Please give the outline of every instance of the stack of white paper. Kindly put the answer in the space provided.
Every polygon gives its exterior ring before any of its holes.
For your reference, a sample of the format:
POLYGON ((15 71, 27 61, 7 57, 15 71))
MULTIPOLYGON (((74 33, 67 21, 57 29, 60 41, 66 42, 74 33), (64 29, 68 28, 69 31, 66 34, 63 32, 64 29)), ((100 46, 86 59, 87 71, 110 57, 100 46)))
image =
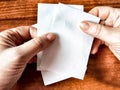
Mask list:
POLYGON ((38 31, 38 35, 41 35, 45 33, 52 32, 56 33, 58 37, 57 38, 53 43, 52 45, 42 52, 38 53, 37 70, 41 71, 43 79, 45 85, 48 85, 68 78, 75 77, 73 78, 83 79, 87 68, 88 59, 90 52, 91 46, 93 41, 93 37, 90 36, 81 31, 79 27, 80 22, 84 20, 87 20, 98 23, 100 19, 99 18, 84 12, 83 11, 83 5, 73 5, 55 4, 44 4, 40 3, 39 5, 38 3, 38 21, 37 25, 38 31))

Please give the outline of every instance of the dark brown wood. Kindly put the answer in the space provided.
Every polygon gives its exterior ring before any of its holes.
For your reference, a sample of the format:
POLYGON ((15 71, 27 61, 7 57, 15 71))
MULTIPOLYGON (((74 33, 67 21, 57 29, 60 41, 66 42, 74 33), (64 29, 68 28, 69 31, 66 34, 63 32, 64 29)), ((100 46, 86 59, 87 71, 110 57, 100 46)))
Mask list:
MULTIPOLYGON (((86 73, 85 79, 83 81, 75 79, 69 79, 52 85, 45 87, 43 84, 43 83, 40 72, 36 71, 36 64, 34 64, 28 65, 22 76, 18 82, 13 88, 12 90, 120 90, 120 61, 117 60, 107 47, 103 46, 101 46, 98 53, 96 55, 90 56, 89 64, 88 65, 88 69, 86 73)), ((31 25, 37 23, 37 3, 41 3, 39 2, 46 3, 55 3, 59 2, 73 4, 83 4, 85 7, 85 11, 89 11, 92 8, 96 6, 109 6, 116 7, 120 8, 120 0, 0 0, 0 31, 18 26, 29 25, 31 25)))

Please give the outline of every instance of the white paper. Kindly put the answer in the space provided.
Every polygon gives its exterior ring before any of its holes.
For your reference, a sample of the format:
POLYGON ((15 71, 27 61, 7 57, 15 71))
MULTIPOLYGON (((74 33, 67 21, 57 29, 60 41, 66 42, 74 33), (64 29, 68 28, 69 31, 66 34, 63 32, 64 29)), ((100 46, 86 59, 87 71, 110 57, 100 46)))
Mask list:
MULTIPOLYGON (((51 22, 52 17, 53 19, 53 14, 55 9, 58 4, 54 4, 42 3, 38 3, 38 16, 37 20, 39 21, 39 24, 37 24, 31 25, 36 28, 39 27, 38 34, 39 36, 39 31, 41 33, 40 29, 41 30, 45 30, 43 29, 48 30, 49 26, 51 22)), ((83 11, 84 10, 84 6, 82 5, 77 5, 65 4, 67 5, 80 10, 83 11)))
MULTIPOLYGON (((34 24, 33 27, 38 27, 37 34, 38 32, 38 36, 44 33, 45 32, 49 32, 49 30, 51 23, 52 20, 54 15, 55 9, 56 8, 58 4, 53 4, 39 3, 38 6, 38 14, 37 23, 39 24, 34 24)), ((66 4, 69 6, 80 10, 83 11, 84 9, 83 5, 74 5, 66 4)), ((41 59, 40 61, 41 53, 42 52, 38 53, 37 57, 38 56, 37 65, 37 69, 39 72, 40 68, 39 70, 40 63, 41 59)))
MULTIPOLYGON (((39 24, 32 25, 35 27, 39 27, 38 34, 39 36, 41 32, 46 30, 47 33, 48 31, 50 23, 51 25, 51 20, 53 17, 54 12, 57 5, 58 4, 38 4, 38 22, 39 24), (47 15, 48 14, 50 15, 47 15)), ((51 78, 47 79, 49 78, 44 78, 43 81, 44 79, 44 83, 46 86, 47 84, 45 81, 49 81, 51 82, 47 82, 50 83, 52 82, 50 81, 54 82, 57 81, 55 82, 60 81, 65 79, 69 76, 65 74, 65 75, 60 73, 59 75, 55 73, 51 72, 53 71, 47 71, 49 70, 45 71, 47 70, 43 71, 42 69, 41 73, 42 71, 42 75, 45 74, 44 76, 44 77, 48 77, 46 76, 45 75, 49 75, 45 73, 50 73, 49 76, 51 75, 51 78)), ((84 7, 83 9, 83 5, 68 5, 72 7, 80 10, 83 11, 84 7)), ((39 68, 40 64, 40 59, 42 54, 40 53, 42 52, 38 53, 37 68, 37 70, 40 70, 40 66, 39 68)))
MULTIPOLYGON (((90 51, 93 39, 94 38, 82 32, 79 27, 79 23, 84 20, 87 20, 99 23, 99 18, 96 17, 86 13, 74 8, 60 4, 55 6, 56 8, 56 10, 48 8, 50 9, 49 12, 53 12, 48 15, 49 14, 47 11, 44 13, 42 13, 42 11, 39 11, 40 7, 38 10, 38 35, 40 35, 49 32, 53 32, 57 34, 58 36, 58 37, 55 42, 42 53, 43 54, 39 53, 38 56, 37 69, 42 71, 42 75, 44 82, 45 85, 47 85, 66 79, 72 77, 80 79, 83 79, 87 68, 87 64, 90 51)), ((43 11, 44 11, 48 9, 43 9, 43 11)))
MULTIPOLYGON (((51 25, 51 20, 52 20, 55 9, 58 4, 44 4, 46 3, 42 4, 44 3, 39 3, 38 6, 38 16, 37 20, 39 24, 37 25, 39 28, 38 33, 40 32, 41 34, 41 30, 47 31, 48 33, 49 27, 50 23, 51 25)), ((69 4, 67 5, 80 10, 83 11, 84 7, 83 9, 83 5, 71 5, 69 4)), ((38 34, 38 35, 39 35, 40 34, 38 34)))
MULTIPOLYGON (((53 17, 54 12, 57 5, 58 4, 45 4, 42 3, 38 4, 38 22, 39 24, 32 25, 35 27, 39 27, 38 30, 39 28, 38 33, 39 36, 41 32, 42 34, 42 31, 44 31, 48 32, 49 28, 50 23, 51 25, 51 20, 53 17)), ((47 71, 49 70, 45 71, 42 70, 42 72, 41 70, 42 74, 46 73, 52 73, 48 76, 52 75, 51 76, 55 78, 50 78, 52 79, 50 80, 49 80, 46 78, 45 77, 44 82, 46 81, 45 79, 47 79, 47 81, 50 81, 52 80, 54 82, 56 79, 56 82, 62 80, 66 79, 68 76, 68 74, 65 78, 65 75, 61 74, 56 76, 56 75, 57 74, 50 71, 51 72, 47 71)), ((80 10, 83 11, 84 7, 83 9, 83 5, 68 5, 72 7, 80 10)), ((37 68, 37 70, 40 70, 39 65, 40 67, 40 59, 42 54, 40 53, 42 52, 38 53, 37 68)))

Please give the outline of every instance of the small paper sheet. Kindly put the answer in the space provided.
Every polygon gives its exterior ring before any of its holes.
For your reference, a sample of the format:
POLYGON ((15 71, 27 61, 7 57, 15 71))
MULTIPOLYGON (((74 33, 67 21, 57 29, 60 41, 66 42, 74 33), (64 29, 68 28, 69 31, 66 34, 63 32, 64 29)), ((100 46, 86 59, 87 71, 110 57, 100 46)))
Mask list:
MULTIPOLYGON (((38 6, 38 13, 37 22, 38 20, 37 24, 38 22, 37 27, 39 28, 38 32, 38 35, 41 35, 39 33, 41 33, 41 31, 46 31, 47 33, 50 27, 51 23, 51 22, 53 18, 53 15, 56 13, 54 13, 56 9, 56 6, 57 8, 58 4, 44 4, 46 3, 42 4, 44 3, 39 3, 38 6)), ((82 11, 83 11, 84 8, 83 5, 72 5, 68 4, 68 6, 78 9, 82 11)))
POLYGON ((86 20, 98 23, 100 19, 99 18, 89 14, 82 11, 83 10, 83 6, 77 6, 77 8, 73 8, 73 7, 61 4, 50 5, 40 4, 38 6, 38 25, 37 23, 38 31, 38 35, 41 35, 48 32, 52 32, 56 33, 58 37, 57 38, 52 44, 52 45, 42 52, 38 53, 37 70, 40 70, 42 74, 43 80, 45 85, 47 85, 63 80, 67 79, 72 77, 80 79, 83 79, 87 68, 87 65, 90 52, 93 40, 93 37, 90 36, 86 34, 80 30, 79 25, 81 21, 86 20))

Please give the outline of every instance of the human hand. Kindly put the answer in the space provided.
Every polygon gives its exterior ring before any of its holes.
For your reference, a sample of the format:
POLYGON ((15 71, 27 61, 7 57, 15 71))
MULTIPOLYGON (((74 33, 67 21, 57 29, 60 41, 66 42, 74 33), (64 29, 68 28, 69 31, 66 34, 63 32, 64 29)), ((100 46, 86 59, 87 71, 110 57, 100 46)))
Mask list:
POLYGON ((99 46, 102 44, 104 44, 109 47, 109 48, 118 59, 120 60, 120 9, 116 8, 108 7, 96 7, 92 9, 89 13, 94 15, 100 17, 101 21, 100 24, 97 24, 92 22, 84 21, 80 23, 80 27, 84 32, 93 36, 96 38, 94 41, 92 48, 91 53, 94 54, 98 51, 99 46))
POLYGON ((0 32, 0 90, 7 90, 11 88, 17 81, 20 77, 26 66, 29 61, 36 59, 35 57, 38 52, 45 49, 47 47, 55 40, 56 36, 54 34, 50 33, 43 35, 39 37, 37 37, 36 30, 35 28, 27 26, 21 26, 23 27, 19 27, 8 30, 6 30, 2 32, 0 32))

